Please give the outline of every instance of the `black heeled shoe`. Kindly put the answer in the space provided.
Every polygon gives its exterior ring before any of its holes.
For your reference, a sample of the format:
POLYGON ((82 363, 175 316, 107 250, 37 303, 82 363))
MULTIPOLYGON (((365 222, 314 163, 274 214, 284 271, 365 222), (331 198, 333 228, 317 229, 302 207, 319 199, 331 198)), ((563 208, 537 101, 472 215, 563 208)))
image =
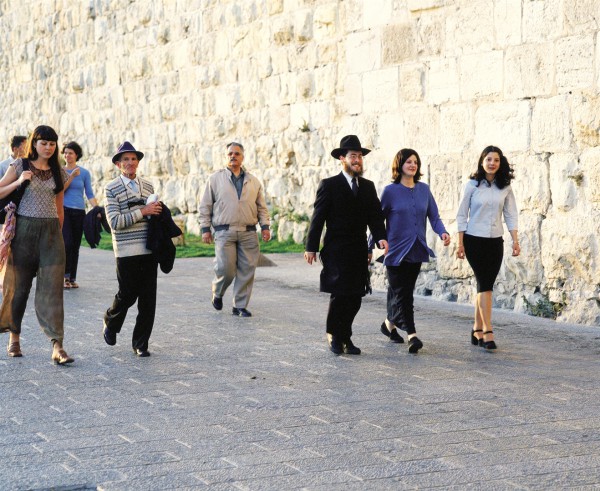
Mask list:
POLYGON ((483 330, 482 329, 478 329, 476 330, 472 330, 471 333, 471 344, 475 346, 482 346, 483 340, 482 338, 478 338, 473 334, 476 332, 483 332, 483 330))
MULTIPOLYGON (((497 346, 494 340, 488 341, 483 341, 483 337, 481 346, 485 349, 488 350, 493 350, 497 349, 497 346)), ((493 331, 489 330, 491 331, 483 331, 483 335, 489 334, 493 334, 493 331)))

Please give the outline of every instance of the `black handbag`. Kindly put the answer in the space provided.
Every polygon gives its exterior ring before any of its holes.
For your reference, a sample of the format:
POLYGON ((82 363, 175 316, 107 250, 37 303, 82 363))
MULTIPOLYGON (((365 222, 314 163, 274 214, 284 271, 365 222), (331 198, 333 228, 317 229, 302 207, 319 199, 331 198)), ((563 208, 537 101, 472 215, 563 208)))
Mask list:
MULTIPOLYGON (((7 196, 0 199, 0 224, 4 224, 6 218, 7 212, 5 208, 8 204, 12 202, 18 208, 20 202, 23 196, 25 189, 30 184, 30 180, 25 181, 18 187, 7 196)), ((30 168, 30 163, 28 159, 22 159, 22 163, 23 171, 28 171, 30 168)))

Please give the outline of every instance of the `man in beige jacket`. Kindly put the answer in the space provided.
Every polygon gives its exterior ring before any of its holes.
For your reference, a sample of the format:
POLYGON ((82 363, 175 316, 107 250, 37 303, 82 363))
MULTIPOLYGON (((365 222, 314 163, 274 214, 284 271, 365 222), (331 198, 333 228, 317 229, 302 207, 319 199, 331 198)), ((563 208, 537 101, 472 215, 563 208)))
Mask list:
POLYGON ((214 231, 215 253, 215 276, 212 283, 212 305, 217 311, 223 308, 223 297, 226 290, 232 282, 234 295, 232 314, 241 317, 248 317, 252 315, 247 309, 252 290, 255 271, 259 257, 259 245, 255 225, 260 222, 262 239, 266 242, 270 240, 270 220, 262 186, 258 179, 243 168, 244 148, 240 143, 232 142, 227 145, 228 168, 219 170, 210 176, 199 208, 201 229, 203 242, 209 244, 213 242, 211 227, 214 231))

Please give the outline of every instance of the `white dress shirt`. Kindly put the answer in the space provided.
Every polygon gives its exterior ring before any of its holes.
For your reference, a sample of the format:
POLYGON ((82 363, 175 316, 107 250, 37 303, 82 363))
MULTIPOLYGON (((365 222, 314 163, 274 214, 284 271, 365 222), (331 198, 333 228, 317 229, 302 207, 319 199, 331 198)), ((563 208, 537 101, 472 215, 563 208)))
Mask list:
POLYGON ((518 230, 518 212, 514 195, 510 184, 499 190, 494 180, 491 185, 484 179, 478 184, 477 180, 470 179, 465 186, 461 202, 458 209, 457 216, 458 231, 466 233, 473 236, 489 238, 501 237, 503 234, 502 215, 509 231, 518 230))

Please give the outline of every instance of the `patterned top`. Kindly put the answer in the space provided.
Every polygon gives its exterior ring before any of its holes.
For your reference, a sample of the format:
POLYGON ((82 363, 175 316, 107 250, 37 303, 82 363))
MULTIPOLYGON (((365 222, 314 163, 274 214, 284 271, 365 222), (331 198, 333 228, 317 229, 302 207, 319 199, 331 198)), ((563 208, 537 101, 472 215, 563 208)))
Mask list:
POLYGON ((141 210, 145 205, 147 198, 154 193, 154 188, 150 182, 142 178, 137 178, 140 188, 138 193, 133 193, 131 189, 127 188, 123 178, 118 177, 106 185, 105 189, 106 205, 106 214, 111 228, 114 253, 116 257, 128 257, 153 253, 146 246, 148 231, 148 221, 142 214, 141 210))
MULTIPOLYGON (((38 170, 30 162, 30 169, 33 174, 30 184, 25 189, 21 202, 18 207, 17 212, 17 216, 24 216, 36 218, 58 218, 54 189, 55 185, 51 170, 38 170)), ((14 166, 16 173, 18 179, 23 171, 23 166, 22 159, 18 159, 9 165, 14 166)), ((67 181, 68 175, 61 167, 61 174, 63 178, 63 182, 67 181)))

